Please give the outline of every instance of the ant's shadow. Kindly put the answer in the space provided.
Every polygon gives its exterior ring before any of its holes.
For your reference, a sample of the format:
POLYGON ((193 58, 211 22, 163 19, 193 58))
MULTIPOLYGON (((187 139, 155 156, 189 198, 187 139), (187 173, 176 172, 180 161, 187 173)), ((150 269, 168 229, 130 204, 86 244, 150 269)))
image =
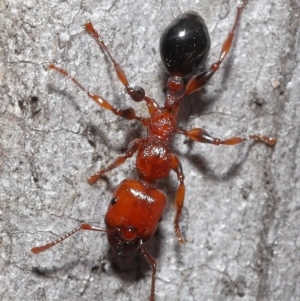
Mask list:
MULTIPOLYGON (((78 260, 68 261, 61 265, 57 265, 47 268, 42 268, 34 265, 31 270, 32 273, 39 277, 46 278, 59 278, 59 274, 68 275, 69 278, 74 278, 74 269, 81 270, 80 266, 84 266, 83 270, 88 271, 90 268, 90 274, 95 276, 93 277, 99 280, 95 281, 101 281, 101 273, 109 273, 105 262, 110 261, 110 269, 109 274, 113 274, 114 277, 119 277, 122 282, 134 284, 147 277, 151 281, 152 270, 150 265, 142 253, 140 249, 127 255, 119 255, 110 248, 108 246, 106 253, 104 249, 100 257, 95 261, 81 257, 78 260)), ((147 250, 155 260, 160 257, 160 253, 162 238, 162 234, 159 228, 149 242, 144 243, 147 250)))
MULTIPOLYGON (((182 153, 180 146, 175 145, 175 143, 172 144, 172 150, 181 157, 183 157, 191 163, 195 168, 197 170, 207 178, 216 181, 226 181, 233 177, 235 177, 246 160, 251 149, 255 144, 260 142, 253 141, 245 148, 243 150, 238 157, 238 162, 231 164, 226 171, 221 174, 217 174, 210 166, 208 161, 200 153, 192 154, 191 152, 194 146, 201 144, 188 138, 186 138, 184 142, 188 147, 188 151, 186 153, 182 153)), ((218 100, 218 94, 214 93, 214 96, 207 92, 206 86, 200 90, 195 92, 187 97, 181 102, 177 120, 178 127, 187 130, 191 128, 188 125, 190 118, 199 118, 208 112, 211 114, 210 110, 218 100)), ((226 79, 230 76, 232 65, 228 59, 223 65, 222 72, 222 81, 224 86, 226 86, 226 79)), ((164 71, 164 83, 166 83, 168 79, 168 74, 164 71)), ((167 89, 165 87, 164 92, 166 93, 167 89)), ((212 147, 217 147, 213 145, 209 145, 212 147)), ((201 72, 205 69, 198 71, 201 72)))
MULTIPOLYGON (((178 147, 174 146, 173 149, 176 149, 176 153, 181 157, 183 157, 190 162, 192 166, 208 179, 218 182, 219 181, 227 181, 231 178, 237 176, 240 169, 246 161, 251 149, 255 144, 260 142, 253 141, 247 145, 240 149, 239 153, 237 156, 237 161, 233 163, 231 162, 227 170, 220 174, 216 173, 214 169, 211 168, 208 160, 198 152, 196 154, 192 153, 192 149, 197 146, 199 150, 201 149, 199 145, 200 143, 187 138, 184 142, 188 147, 188 151, 183 154, 178 147)), ((187 99, 185 107, 181 105, 181 113, 178 119, 179 124, 183 124, 185 129, 188 122, 189 116, 193 115, 199 117, 209 111, 210 107, 219 99, 215 98, 211 98, 208 94, 207 96, 204 88, 203 90, 196 93, 187 99)), ((213 145, 209 145, 209 147, 217 147, 213 145)))
MULTIPOLYGON (((140 249, 130 254, 126 255, 119 255, 110 248, 108 250, 109 259, 113 271, 115 276, 120 278, 122 281, 131 283, 138 282, 146 277, 151 281, 152 269, 148 262, 140 249)), ((155 261, 160 257, 161 249, 161 245, 163 238, 160 227, 159 227, 152 238, 147 242, 145 244, 146 249, 151 255, 155 261)))

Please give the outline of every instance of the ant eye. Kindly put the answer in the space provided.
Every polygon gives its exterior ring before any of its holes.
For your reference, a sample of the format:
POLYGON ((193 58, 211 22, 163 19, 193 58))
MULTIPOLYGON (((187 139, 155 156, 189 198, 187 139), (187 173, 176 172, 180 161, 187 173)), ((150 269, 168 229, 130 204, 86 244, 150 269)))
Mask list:
POLYGON ((117 199, 116 198, 112 198, 110 202, 110 205, 115 205, 117 201, 117 199))

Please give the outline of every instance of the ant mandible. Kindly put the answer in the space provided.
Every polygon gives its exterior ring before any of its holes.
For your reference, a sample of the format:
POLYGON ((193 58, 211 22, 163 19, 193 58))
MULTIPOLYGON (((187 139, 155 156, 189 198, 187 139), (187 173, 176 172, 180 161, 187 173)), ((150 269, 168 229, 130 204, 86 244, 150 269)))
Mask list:
POLYGON ((179 183, 175 199, 176 213, 174 221, 175 232, 180 244, 185 243, 179 227, 179 221, 183 206, 185 193, 184 176, 181 164, 177 156, 170 151, 170 136, 175 133, 180 133, 197 142, 208 143, 215 145, 235 145, 251 139, 273 147, 277 139, 257 134, 246 137, 234 137, 223 140, 214 137, 201 128, 195 128, 187 131, 177 128, 177 115, 181 101, 187 96, 203 88, 219 68, 229 51, 231 47, 237 25, 247 0, 242 0, 238 6, 233 26, 223 44, 219 58, 207 71, 199 72, 200 67, 205 63, 210 49, 210 40, 205 21, 195 12, 185 12, 172 21, 162 34, 160 41, 160 52, 163 64, 170 76, 167 83, 168 89, 163 107, 159 106, 155 100, 147 96, 141 87, 131 87, 123 70, 113 57, 102 39, 94 28, 91 22, 85 23, 85 29, 94 39, 109 58, 113 65, 118 78, 125 87, 126 93, 136 102, 145 101, 149 111, 150 117, 144 118, 137 116, 133 108, 123 110, 112 106, 102 97, 87 91, 79 82, 66 71, 50 63, 49 68, 53 69, 69 79, 74 83, 101 107, 113 113, 126 119, 140 121, 147 129, 146 137, 133 140, 125 154, 116 158, 112 164, 88 178, 89 184, 93 184, 107 172, 119 166, 136 153, 136 168, 139 179, 125 179, 117 187, 111 200, 105 218, 106 228, 97 227, 89 224, 82 224, 65 235, 45 245, 32 248, 32 252, 36 254, 44 251, 61 242, 80 230, 87 230, 105 232, 111 247, 119 254, 125 254, 130 253, 140 248, 152 268, 152 276, 150 301, 154 301, 155 295, 156 262, 144 245, 155 233, 166 207, 166 195, 155 186, 156 181, 169 176, 171 170, 175 172, 179 183), (185 87, 184 79, 191 77, 185 87))

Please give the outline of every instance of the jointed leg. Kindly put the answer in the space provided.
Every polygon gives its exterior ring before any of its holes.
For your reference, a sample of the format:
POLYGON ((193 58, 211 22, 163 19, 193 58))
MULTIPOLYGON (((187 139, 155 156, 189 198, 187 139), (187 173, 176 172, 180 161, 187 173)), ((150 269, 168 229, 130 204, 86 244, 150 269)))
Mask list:
POLYGON ((149 124, 148 123, 148 118, 144 118, 136 116, 134 109, 130 108, 124 110, 118 109, 120 108, 115 108, 108 103, 105 99, 98 95, 87 91, 80 83, 65 70, 54 65, 55 64, 51 64, 50 63, 49 68, 55 70, 64 76, 68 78, 74 83, 83 91, 93 100, 100 106, 105 109, 110 111, 116 115, 124 118, 129 120, 133 120, 134 119, 140 121, 145 125, 149 124))
POLYGON ((177 129, 176 132, 186 135, 186 136, 195 141, 203 143, 208 143, 216 145, 235 145, 251 139, 257 141, 257 142, 261 142, 269 146, 274 146, 276 143, 277 139, 273 137, 269 137, 262 135, 254 134, 256 135, 250 135, 246 137, 233 137, 223 140, 213 137, 207 132, 203 129, 199 128, 197 128, 187 131, 177 129))
POLYGON ((71 231, 63 236, 51 242, 44 245, 32 248, 31 251, 32 253, 37 254, 41 252, 43 252, 55 245, 61 242, 66 239, 80 230, 88 230, 104 232, 108 232, 109 230, 105 228, 102 228, 90 225, 91 224, 81 224, 81 225, 71 231))
POLYGON ((240 19, 241 13, 243 9, 247 3, 247 0, 241 0, 241 4, 237 6, 237 11, 235 19, 235 21, 232 28, 227 37, 223 43, 221 51, 219 58, 217 62, 213 63, 208 71, 205 71, 191 78, 186 87, 185 91, 181 97, 182 98, 202 88, 207 84, 210 79, 219 68, 221 64, 227 55, 231 48, 232 43, 234 36, 236 28, 240 19))
POLYGON ((132 157, 135 152, 139 149, 143 141, 143 139, 136 139, 132 141, 130 147, 125 154, 116 158, 112 164, 105 168, 100 170, 100 171, 93 175, 88 178, 88 183, 92 185, 93 184, 107 172, 110 171, 124 163, 127 159, 132 157))
POLYGON ((155 260, 145 247, 143 244, 142 239, 140 242, 140 246, 142 251, 148 262, 151 266, 152 270, 152 275, 151 288, 150 301, 154 301, 155 299, 155 289, 156 271, 156 265, 157 265, 155 260))
POLYGON ((152 99, 146 96, 144 90, 140 87, 136 87, 134 88, 130 87, 127 77, 124 71, 121 67, 115 60, 111 54, 108 48, 102 39, 99 34, 94 28, 91 22, 89 22, 85 24, 85 28, 88 33, 93 37, 101 49, 106 53, 113 64, 116 73, 118 78, 125 87, 126 91, 126 92, 134 101, 138 102, 144 100, 146 101, 149 111, 150 114, 152 114, 158 106, 154 99, 152 99))
POLYGON ((181 164, 178 158, 178 157, 173 154, 172 155, 172 165, 171 167, 173 171, 177 174, 177 178, 179 182, 179 185, 177 190, 175 199, 174 204, 176 207, 176 213, 174 221, 174 226, 176 235, 179 243, 181 244, 185 243, 185 241, 183 237, 179 228, 179 222, 184 202, 185 193, 184 176, 181 164))

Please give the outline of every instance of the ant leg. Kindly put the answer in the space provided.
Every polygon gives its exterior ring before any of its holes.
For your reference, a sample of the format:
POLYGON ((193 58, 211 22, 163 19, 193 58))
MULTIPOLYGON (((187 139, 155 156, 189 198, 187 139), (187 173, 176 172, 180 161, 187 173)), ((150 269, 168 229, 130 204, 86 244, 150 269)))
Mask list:
POLYGON ((247 0, 242 0, 238 6, 237 5, 237 10, 235 20, 232 28, 227 37, 223 43, 221 51, 219 58, 217 62, 213 63, 208 71, 205 71, 192 77, 187 84, 186 89, 182 96, 180 96, 180 100, 181 99, 197 90, 201 89, 207 84, 210 79, 219 68, 221 64, 227 55, 231 48, 236 29, 241 16, 241 13, 243 9, 247 3, 247 0))
POLYGON ((89 35, 90 34, 93 37, 101 49, 106 53, 113 64, 116 73, 118 78, 124 86, 127 94, 136 102, 141 102, 139 101, 145 100, 148 107, 148 108, 150 115, 152 115, 158 106, 154 99, 148 98, 150 97, 145 96, 145 92, 142 88, 138 86, 133 88, 131 87, 130 86, 125 73, 121 66, 117 63, 111 54, 108 48, 102 39, 99 34, 94 28, 91 22, 89 22, 85 24, 85 29, 89 35))
POLYGON ((51 64, 50 63, 49 68, 55 70, 64 76, 68 78, 74 83, 83 91, 87 94, 87 96, 93 100, 100 106, 105 109, 110 111, 116 115, 124 118, 129 120, 133 120, 134 119, 140 121, 146 126, 148 125, 148 118, 144 118, 136 116, 134 109, 130 108, 124 110, 118 109, 120 108, 115 108, 108 103, 105 99, 98 95, 87 91, 80 83, 65 70, 54 65, 55 64, 51 64))
POLYGON ((140 246, 143 253, 146 258, 152 269, 152 275, 151 288, 150 301, 154 301, 155 299, 155 285, 156 271, 156 267, 157 265, 155 260, 152 256, 147 250, 144 246, 142 240, 140 242, 140 246))
POLYGON ((181 244, 185 243, 185 241, 181 233, 179 226, 179 222, 184 202, 185 193, 184 176, 181 164, 177 156, 173 154, 171 154, 171 167, 173 171, 177 174, 177 178, 179 182, 179 185, 177 190, 175 199, 174 204, 176 207, 176 213, 174 221, 174 225, 175 233, 177 237, 179 243, 181 244))
POLYGON ((268 137, 260 134, 250 135, 246 137, 233 137, 223 140, 216 138, 212 136, 207 132, 203 129, 199 128, 195 128, 188 131, 181 130, 176 128, 176 132, 179 133, 186 135, 186 136, 195 141, 203 143, 209 143, 215 145, 235 145, 251 139, 255 141, 263 143, 269 146, 274 146, 278 140, 274 137, 268 137))
POLYGON ((81 224, 81 225, 71 231, 63 236, 51 242, 41 246, 33 247, 31 250, 32 253, 37 254, 45 251, 57 244, 63 241, 80 230, 88 230, 104 232, 108 232, 111 231, 105 228, 102 228, 90 225, 91 224, 81 224))
POLYGON ((140 148, 143 142, 143 139, 135 139, 130 143, 129 148, 124 155, 117 157, 112 164, 111 164, 107 167, 103 169, 102 169, 95 174, 89 177, 88 179, 88 183, 92 185, 93 184, 107 172, 110 171, 124 163, 127 159, 132 157, 136 151, 140 148))

